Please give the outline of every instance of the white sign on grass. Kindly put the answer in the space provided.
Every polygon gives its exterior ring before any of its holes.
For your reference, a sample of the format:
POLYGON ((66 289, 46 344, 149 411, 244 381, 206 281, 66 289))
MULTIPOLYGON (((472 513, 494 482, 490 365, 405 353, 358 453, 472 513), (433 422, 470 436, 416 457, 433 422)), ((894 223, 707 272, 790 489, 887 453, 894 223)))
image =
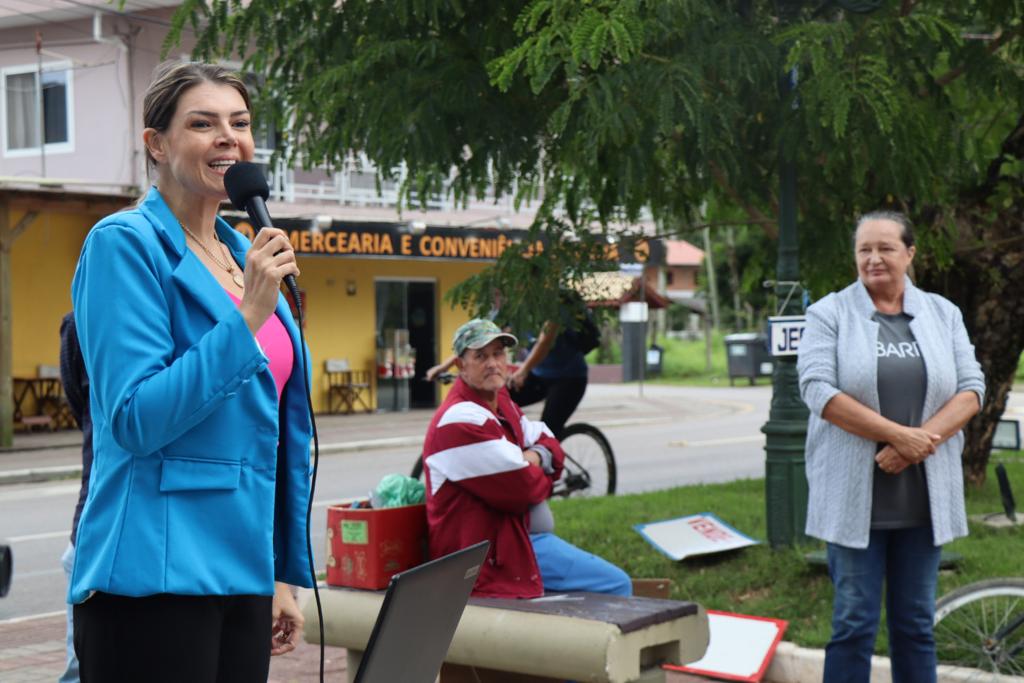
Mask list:
POLYGON ((755 682, 762 680, 788 624, 786 621, 761 617, 708 610, 708 616, 710 639, 708 647, 702 659, 684 666, 665 665, 667 669, 693 673, 718 679, 755 682))
POLYGON ((678 561, 690 556, 720 552, 754 545, 760 543, 727 524, 711 513, 702 513, 685 517, 638 525, 634 527, 642 536, 658 550, 673 559, 678 561))

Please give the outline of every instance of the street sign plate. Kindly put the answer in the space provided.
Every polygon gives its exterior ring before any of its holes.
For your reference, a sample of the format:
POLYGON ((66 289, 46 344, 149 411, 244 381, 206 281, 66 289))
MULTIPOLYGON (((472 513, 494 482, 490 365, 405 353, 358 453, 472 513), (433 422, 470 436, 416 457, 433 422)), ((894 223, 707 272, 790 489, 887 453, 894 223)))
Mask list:
POLYGON ((997 424, 993 437, 992 444, 992 449, 1011 450, 1021 450, 1021 433, 1020 422, 1016 419, 1011 418, 1009 419, 1000 419, 997 424))
POLYGON ((770 350, 772 355, 778 357, 798 355, 799 344, 803 334, 806 323, 806 316, 799 316, 774 316, 768 318, 770 330, 770 350))
POLYGON ((620 322, 629 323, 638 323, 647 322, 648 318, 648 304, 645 302, 628 302, 621 305, 619 318, 620 322))

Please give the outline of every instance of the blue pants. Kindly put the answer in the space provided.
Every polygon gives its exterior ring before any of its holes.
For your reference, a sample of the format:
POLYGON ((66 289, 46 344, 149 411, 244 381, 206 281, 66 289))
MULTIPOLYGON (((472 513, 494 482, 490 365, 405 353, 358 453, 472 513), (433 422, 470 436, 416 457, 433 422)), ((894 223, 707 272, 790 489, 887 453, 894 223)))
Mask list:
MULTIPOLYGON (((79 666, 73 644, 73 606, 68 603, 66 622, 66 670, 58 680, 58 683, 79 683, 79 666)), ((75 555, 75 546, 69 543, 61 558, 62 566, 68 583, 70 584, 75 555)))
POLYGON ((630 578, 623 570, 603 559, 576 547, 551 533, 531 534, 531 540, 541 574, 545 592, 558 592, 581 591, 629 596, 632 594, 632 583, 630 578))
POLYGON ((934 683, 936 679, 936 651, 933 632, 934 605, 941 548, 934 545, 931 526, 895 530, 871 530, 867 549, 854 549, 830 543, 827 549, 828 565, 835 591, 831 642, 826 647, 824 682, 829 683, 867 683, 870 678, 870 665, 880 617, 883 580, 885 584, 887 620, 893 683, 934 683))

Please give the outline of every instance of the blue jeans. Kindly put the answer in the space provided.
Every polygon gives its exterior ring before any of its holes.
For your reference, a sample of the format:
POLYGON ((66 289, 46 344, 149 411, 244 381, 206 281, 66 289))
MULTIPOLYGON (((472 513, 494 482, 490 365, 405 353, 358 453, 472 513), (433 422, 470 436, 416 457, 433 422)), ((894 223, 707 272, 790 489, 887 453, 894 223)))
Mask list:
MULTIPOLYGON (((68 604, 66 622, 66 670, 58 680, 58 683, 79 683, 79 666, 73 643, 73 605, 68 604)), ((68 583, 70 584, 75 555, 75 546, 69 543, 61 558, 61 562, 68 583)))
POLYGON ((530 534, 545 592, 557 592, 580 591, 628 596, 632 595, 632 583, 630 578, 622 569, 599 557, 578 548, 551 533, 530 534))
POLYGON ((941 548, 934 545, 931 526, 904 529, 871 531, 867 549, 855 549, 829 543, 827 549, 828 565, 835 591, 831 641, 826 648, 824 682, 829 683, 867 683, 870 678, 871 659, 880 618, 883 580, 886 588, 886 609, 893 683, 934 683, 936 679, 936 652, 933 631, 935 596, 941 548))

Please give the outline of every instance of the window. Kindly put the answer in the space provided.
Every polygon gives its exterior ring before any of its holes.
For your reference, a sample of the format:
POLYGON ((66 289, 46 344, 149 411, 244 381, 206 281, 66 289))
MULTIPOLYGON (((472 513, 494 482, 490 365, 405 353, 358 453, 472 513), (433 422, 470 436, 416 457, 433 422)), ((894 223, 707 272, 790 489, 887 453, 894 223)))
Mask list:
POLYGON ((45 153, 68 152, 72 150, 72 122, 71 75, 70 64, 64 63, 43 64, 41 75, 36 67, 29 66, 9 68, 0 72, 3 93, 2 100, 3 138, 5 157, 36 155, 40 153, 40 130, 45 144, 45 153), (40 117, 40 103, 43 107, 40 117))

